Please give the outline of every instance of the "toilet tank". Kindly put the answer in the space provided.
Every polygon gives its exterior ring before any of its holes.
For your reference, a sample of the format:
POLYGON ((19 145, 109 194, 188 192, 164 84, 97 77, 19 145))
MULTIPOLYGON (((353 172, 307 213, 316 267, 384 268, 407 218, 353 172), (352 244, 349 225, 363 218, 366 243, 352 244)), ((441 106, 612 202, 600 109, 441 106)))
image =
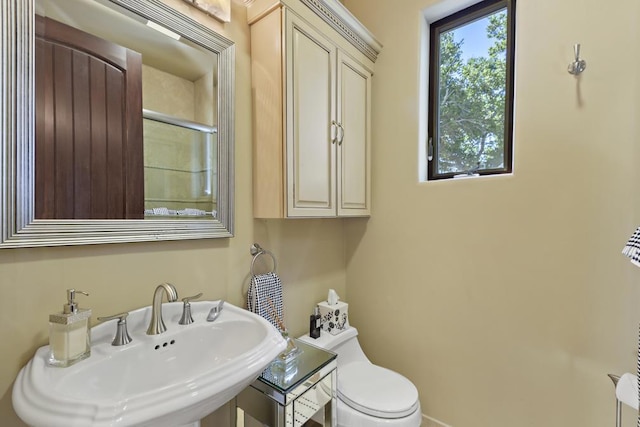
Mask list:
POLYGON ((320 337, 316 339, 311 338, 307 335, 299 338, 307 343, 333 352, 338 355, 337 362, 338 366, 343 365, 357 361, 369 361, 361 348, 357 337, 358 333, 356 328, 350 326, 342 332, 336 335, 332 335, 328 332, 322 331, 320 337))

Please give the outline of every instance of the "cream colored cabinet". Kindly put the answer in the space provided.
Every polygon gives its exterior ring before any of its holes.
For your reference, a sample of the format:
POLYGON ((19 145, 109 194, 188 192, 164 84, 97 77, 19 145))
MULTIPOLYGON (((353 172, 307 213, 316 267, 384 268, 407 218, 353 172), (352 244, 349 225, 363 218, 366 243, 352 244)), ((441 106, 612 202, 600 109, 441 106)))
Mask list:
POLYGON ((370 215, 370 111, 371 89, 371 73, 357 62, 338 51, 338 65, 337 84, 338 88, 337 109, 337 172, 338 180, 337 184, 338 216, 370 215))
POLYGON ((275 6, 249 10, 252 44, 252 82, 254 102, 254 216, 264 218, 366 216, 370 215, 370 110, 373 61, 334 30, 309 7, 292 2, 275 2, 275 6))
POLYGON ((336 195, 336 158, 337 136, 339 129, 336 120, 336 62, 337 50, 331 42, 295 15, 287 12, 285 16, 286 24, 286 55, 285 59, 286 75, 285 149, 286 153, 286 217, 324 217, 337 216, 336 195))

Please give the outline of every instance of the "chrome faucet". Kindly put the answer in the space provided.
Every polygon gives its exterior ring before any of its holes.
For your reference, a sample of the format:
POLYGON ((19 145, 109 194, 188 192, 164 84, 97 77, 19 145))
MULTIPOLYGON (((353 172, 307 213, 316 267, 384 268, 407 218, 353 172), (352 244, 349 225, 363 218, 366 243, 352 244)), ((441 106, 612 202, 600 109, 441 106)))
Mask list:
POLYGON ((151 321, 147 330, 147 335, 153 335, 160 334, 166 331, 166 327, 163 321, 162 314, 162 303, 163 293, 166 292, 168 302, 174 302, 179 298, 175 287, 171 284, 166 282, 157 286, 154 292, 151 317, 151 321))

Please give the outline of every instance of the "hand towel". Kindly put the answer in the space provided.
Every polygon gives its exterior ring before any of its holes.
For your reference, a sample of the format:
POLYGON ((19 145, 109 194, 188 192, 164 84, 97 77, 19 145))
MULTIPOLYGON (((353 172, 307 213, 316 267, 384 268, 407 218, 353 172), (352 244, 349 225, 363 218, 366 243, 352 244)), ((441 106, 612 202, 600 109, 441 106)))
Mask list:
POLYGON ((616 396, 618 400, 627 405, 637 410, 639 406, 638 399, 638 379, 636 375, 629 373, 624 373, 620 378, 616 386, 616 396))
POLYGON ((279 330, 278 322, 275 316, 276 314, 284 324, 283 309, 283 299, 282 284, 278 275, 274 272, 271 272, 252 276, 247 297, 247 304, 249 311, 257 314, 268 320, 271 323, 279 330))
POLYGON ((184 208, 186 209, 179 210, 177 211, 177 215, 182 216, 182 215, 191 216, 203 216, 207 215, 206 211, 200 209, 192 208, 184 208))
MULTIPOLYGON (((639 408, 638 399, 640 395, 640 382, 638 381, 638 377, 631 374, 624 374, 618 383, 616 390, 616 394, 619 400, 633 407, 637 410, 639 408), (628 402, 626 396, 630 393, 629 389, 635 385, 635 396, 630 396, 628 402), (626 393, 618 394, 618 390, 619 386, 624 392, 626 389, 626 393)), ((628 241, 623 249, 622 253, 627 256, 634 265, 640 267, 640 227, 638 227, 628 241)), ((640 332, 639 337, 637 367, 637 373, 640 377, 640 332)), ((640 412, 637 419, 637 427, 640 427, 640 412)))
POLYGON ((623 249, 622 253, 631 259, 631 262, 640 268, 640 227, 638 227, 628 241, 623 249))

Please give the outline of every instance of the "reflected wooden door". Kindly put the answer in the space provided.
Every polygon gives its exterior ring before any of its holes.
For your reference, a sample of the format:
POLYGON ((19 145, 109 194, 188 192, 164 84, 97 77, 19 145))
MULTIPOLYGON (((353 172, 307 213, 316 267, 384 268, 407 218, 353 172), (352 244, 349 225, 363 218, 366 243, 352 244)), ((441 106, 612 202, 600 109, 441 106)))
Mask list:
POLYGON ((36 16, 36 59, 35 199, 35 218, 40 219, 128 219, 143 218, 144 204, 144 189, 142 115, 142 58, 138 53, 50 19, 36 16))

